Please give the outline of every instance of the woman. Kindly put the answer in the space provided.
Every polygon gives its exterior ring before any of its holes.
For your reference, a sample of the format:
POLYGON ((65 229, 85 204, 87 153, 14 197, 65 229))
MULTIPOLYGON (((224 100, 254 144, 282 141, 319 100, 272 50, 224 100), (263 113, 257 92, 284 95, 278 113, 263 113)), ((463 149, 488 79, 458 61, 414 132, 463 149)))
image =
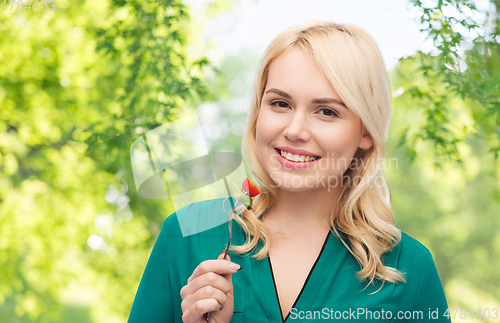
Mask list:
POLYGON ((286 30, 276 37, 266 50, 258 69, 252 102, 244 132, 243 147, 244 161, 263 191, 255 198, 253 208, 235 217, 230 260, 215 259, 227 242, 227 226, 223 225, 192 236, 182 237, 176 218, 186 213, 198 214, 201 218, 217 214, 230 207, 226 199, 198 202, 176 212, 166 220, 151 255, 135 299, 129 322, 205 322, 209 311, 210 322, 265 322, 314 321, 328 319, 366 321, 450 321, 444 316, 447 306, 442 286, 430 252, 423 245, 394 227, 385 177, 380 164, 385 152, 390 118, 390 91, 384 65, 376 44, 370 35, 359 27, 323 21, 310 21, 286 30))

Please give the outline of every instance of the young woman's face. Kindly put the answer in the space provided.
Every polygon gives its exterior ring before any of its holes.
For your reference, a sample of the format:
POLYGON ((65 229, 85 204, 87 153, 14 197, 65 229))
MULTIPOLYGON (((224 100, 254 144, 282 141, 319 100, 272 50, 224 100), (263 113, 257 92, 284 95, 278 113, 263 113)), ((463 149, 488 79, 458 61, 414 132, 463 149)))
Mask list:
POLYGON ((309 58, 300 47, 294 46, 289 52, 281 56, 271 64, 267 83, 262 100, 256 127, 256 145, 258 159, 266 172, 274 181, 277 186, 288 191, 298 191, 318 189, 333 189, 340 186, 342 174, 347 170, 357 149, 368 149, 373 145, 370 136, 364 136, 361 120, 354 112, 347 108, 338 95, 325 78, 313 59, 309 58))

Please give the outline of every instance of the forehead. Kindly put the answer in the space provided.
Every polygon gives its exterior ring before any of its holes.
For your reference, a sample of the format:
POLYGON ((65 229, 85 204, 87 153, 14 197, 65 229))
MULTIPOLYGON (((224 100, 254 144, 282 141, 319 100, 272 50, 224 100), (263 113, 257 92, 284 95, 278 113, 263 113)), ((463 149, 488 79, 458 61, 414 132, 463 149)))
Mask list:
POLYGON ((313 58, 306 54, 300 47, 296 45, 287 52, 278 57, 275 61, 270 64, 266 87, 266 91, 271 88, 277 88, 291 94, 295 97, 296 95, 311 97, 325 97, 329 96, 338 98, 338 95, 325 77, 322 71, 313 58))

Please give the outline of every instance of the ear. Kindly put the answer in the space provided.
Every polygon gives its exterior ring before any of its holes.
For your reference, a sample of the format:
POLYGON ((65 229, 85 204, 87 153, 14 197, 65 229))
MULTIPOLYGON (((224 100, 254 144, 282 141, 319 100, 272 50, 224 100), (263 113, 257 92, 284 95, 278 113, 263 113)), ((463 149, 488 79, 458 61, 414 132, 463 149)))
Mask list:
POLYGON ((366 150, 367 149, 371 148, 373 145, 373 141, 371 135, 367 132, 365 132, 365 133, 361 139, 360 141, 359 148, 366 150))

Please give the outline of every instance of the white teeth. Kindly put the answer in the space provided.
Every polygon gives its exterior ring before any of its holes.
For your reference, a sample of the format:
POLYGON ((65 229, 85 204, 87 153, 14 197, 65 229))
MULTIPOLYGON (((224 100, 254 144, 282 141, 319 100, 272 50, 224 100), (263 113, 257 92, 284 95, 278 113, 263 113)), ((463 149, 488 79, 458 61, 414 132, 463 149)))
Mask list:
POLYGON ((316 159, 318 158, 313 156, 297 155, 293 155, 293 154, 282 151, 280 151, 281 156, 291 161, 298 162, 308 162, 316 159))

